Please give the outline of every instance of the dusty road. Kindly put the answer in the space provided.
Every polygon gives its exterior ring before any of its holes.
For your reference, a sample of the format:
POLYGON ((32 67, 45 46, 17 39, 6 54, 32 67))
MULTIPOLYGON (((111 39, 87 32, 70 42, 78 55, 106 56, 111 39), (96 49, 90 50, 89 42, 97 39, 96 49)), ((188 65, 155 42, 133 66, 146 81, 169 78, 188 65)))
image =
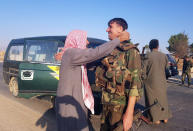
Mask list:
MULTIPOLYGON (((180 84, 181 82, 179 78, 181 77, 176 77, 174 78, 170 78, 167 83, 168 87, 168 96, 169 106, 172 112, 173 117, 170 120, 169 118, 169 122, 166 124, 161 123, 160 125, 148 125, 144 124, 140 127, 138 131, 193 131, 193 92, 193 88, 188 88, 185 86, 181 86, 180 84)), ((143 100, 142 99, 140 102, 143 106, 144 104, 143 100)), ((193 85, 190 86, 193 87, 193 85)))
POLYGON ((47 130, 54 131, 55 129, 55 122, 46 118, 43 114, 28 107, 22 104, 11 100, 12 99, 7 99, 7 98, 1 95, 0 96, 0 131, 49 131, 47 130), (49 130, 48 128, 49 125, 49 130))
MULTIPOLYGON (((187 88, 186 86, 181 86, 180 83, 181 83, 180 78, 179 76, 171 78, 167 81, 168 89, 168 96, 169 106, 172 112, 173 117, 170 119, 169 120, 167 124, 162 123, 159 125, 148 125, 143 122, 139 128, 138 127, 137 131, 193 131, 193 85, 192 86, 191 84, 191 88, 187 88)), ((144 98, 142 98, 138 103, 139 107, 144 106, 144 98)), ((98 121, 94 120, 96 121, 94 126, 97 131, 99 131, 99 129, 96 125, 99 125, 98 121)), ((192 78, 192 85, 193 84, 193 80, 192 78)))
POLYGON ((31 99, 17 98, 13 96, 12 95, 9 91, 6 84, 4 83, 2 75, 2 63, 0 63, 0 131, 56 131, 56 126, 55 113, 51 108, 50 110, 51 103, 44 99, 39 99, 35 98, 31 99))

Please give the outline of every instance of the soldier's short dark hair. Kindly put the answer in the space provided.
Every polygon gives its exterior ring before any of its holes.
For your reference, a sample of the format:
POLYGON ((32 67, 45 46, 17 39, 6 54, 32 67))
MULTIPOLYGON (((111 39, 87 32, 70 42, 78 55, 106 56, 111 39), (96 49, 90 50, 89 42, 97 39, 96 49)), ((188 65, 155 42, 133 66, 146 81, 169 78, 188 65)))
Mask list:
POLYGON ((128 26, 127 22, 122 18, 115 18, 111 19, 108 23, 108 26, 110 26, 110 24, 114 23, 114 22, 123 27, 123 30, 127 30, 128 26))
POLYGON ((156 39, 152 39, 149 43, 149 47, 151 50, 154 49, 158 48, 159 44, 159 41, 156 39))

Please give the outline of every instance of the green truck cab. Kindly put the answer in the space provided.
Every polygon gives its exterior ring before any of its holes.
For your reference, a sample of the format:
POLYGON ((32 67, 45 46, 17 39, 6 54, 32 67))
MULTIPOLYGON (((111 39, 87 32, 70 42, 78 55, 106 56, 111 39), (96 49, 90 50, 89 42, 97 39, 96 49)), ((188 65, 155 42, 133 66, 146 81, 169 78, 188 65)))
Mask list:
MULTIPOLYGON (((3 76, 5 81, 8 85, 10 91, 13 95, 18 97, 29 98, 39 96, 55 96, 59 79, 60 61, 56 61, 54 55, 60 51, 64 46, 66 36, 48 36, 44 37, 37 37, 27 38, 15 39, 10 42, 7 48, 4 59, 3 66, 3 76)), ((90 41, 89 47, 93 48, 106 42, 106 41, 98 39, 92 38, 88 38, 89 43, 90 41)), ((94 69, 93 67, 88 69, 88 78, 91 86, 94 86, 95 80, 94 69)), ((95 65, 99 62, 95 62, 94 64, 92 63, 89 65, 95 65)))

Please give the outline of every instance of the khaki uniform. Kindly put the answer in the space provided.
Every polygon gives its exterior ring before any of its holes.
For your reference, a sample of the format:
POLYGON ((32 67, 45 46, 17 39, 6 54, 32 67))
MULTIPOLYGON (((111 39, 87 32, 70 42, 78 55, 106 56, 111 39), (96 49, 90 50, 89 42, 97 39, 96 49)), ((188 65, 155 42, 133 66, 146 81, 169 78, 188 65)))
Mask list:
POLYGON ((142 94, 141 83, 141 61, 139 52, 137 48, 131 43, 127 42, 121 43, 120 47, 116 48, 109 56, 105 57, 102 61, 102 66, 98 67, 97 66, 96 75, 96 86, 98 87, 102 87, 102 100, 103 108, 101 120, 102 126, 101 125, 101 130, 113 130, 116 128, 116 124, 121 121, 124 111, 127 106, 128 98, 130 96, 136 96, 138 100, 142 94))

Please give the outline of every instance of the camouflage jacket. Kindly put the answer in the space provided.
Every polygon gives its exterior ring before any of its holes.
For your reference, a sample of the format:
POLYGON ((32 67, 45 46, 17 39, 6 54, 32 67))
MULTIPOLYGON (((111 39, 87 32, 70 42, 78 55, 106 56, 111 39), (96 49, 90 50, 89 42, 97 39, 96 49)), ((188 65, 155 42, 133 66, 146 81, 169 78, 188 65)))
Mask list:
POLYGON ((120 44, 120 46, 113 50, 113 52, 102 60, 102 65, 96 69, 96 86, 98 87, 102 87, 102 103, 105 104, 113 104, 117 105, 118 104, 125 105, 128 96, 137 96, 138 99, 142 95, 141 82, 141 60, 139 52, 137 48, 131 43, 127 41, 120 44))
POLYGON ((193 65, 191 61, 192 60, 188 60, 188 61, 184 59, 183 64, 183 73, 190 73, 191 71, 192 66, 193 68, 193 65))

